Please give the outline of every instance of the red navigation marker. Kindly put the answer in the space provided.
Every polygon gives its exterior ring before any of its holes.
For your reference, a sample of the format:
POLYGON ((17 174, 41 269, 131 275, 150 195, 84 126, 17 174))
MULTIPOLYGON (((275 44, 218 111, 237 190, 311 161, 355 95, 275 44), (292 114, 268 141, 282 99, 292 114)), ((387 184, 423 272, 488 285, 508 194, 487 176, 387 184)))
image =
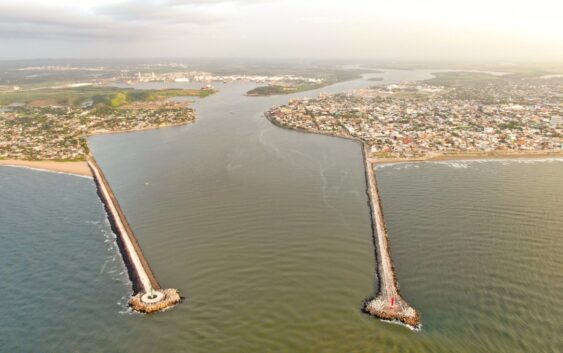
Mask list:
POLYGON ((391 307, 393 307, 395 303, 395 297, 392 297, 391 300, 391 307))

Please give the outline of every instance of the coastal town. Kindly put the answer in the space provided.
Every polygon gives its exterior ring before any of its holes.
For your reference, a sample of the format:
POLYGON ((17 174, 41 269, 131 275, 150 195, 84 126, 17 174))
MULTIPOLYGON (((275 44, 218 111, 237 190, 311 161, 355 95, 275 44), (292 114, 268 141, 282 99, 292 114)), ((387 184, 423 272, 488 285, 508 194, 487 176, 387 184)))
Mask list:
POLYGON ((185 124, 195 121, 195 112, 183 103, 163 102, 159 104, 154 103, 150 106, 138 104, 122 108, 113 108, 104 106, 92 109, 63 106, 48 106, 44 107, 20 106, 0 110, 0 159, 45 160, 56 160, 73 161, 84 160, 89 151, 86 141, 87 135, 113 132, 138 130, 185 124))
POLYGON ((324 80, 320 78, 308 77, 293 75, 250 75, 246 74, 232 75, 217 75, 210 72, 200 71, 177 71, 161 73, 156 73, 152 72, 137 72, 136 74, 124 73, 120 76, 116 77, 115 80, 125 80, 130 84, 142 82, 174 82, 178 83, 195 82, 204 83, 221 82, 226 83, 238 81, 242 81, 260 83, 270 83, 274 84, 279 83, 302 82, 319 84, 324 80))
MULTIPOLYGON (((82 73, 83 81, 70 83, 72 86, 103 85, 115 83, 135 84, 152 82, 171 83, 202 83, 206 84, 217 83, 227 83, 239 81, 246 82, 263 83, 275 85, 308 84, 321 84, 326 80, 322 75, 318 77, 292 74, 250 74, 246 73, 234 74, 217 74, 212 72, 199 70, 188 70, 188 66, 180 64, 168 64, 166 65, 154 65, 135 68, 124 68, 117 70, 104 67, 88 67, 56 66, 51 65, 43 66, 29 66, 16 69, 19 75, 33 76, 37 73, 46 74, 73 74, 82 73)), ((3 84, 0 76, 0 90, 17 90, 21 88, 19 84, 9 85, 3 84)))
POLYGON ((459 84, 454 80, 450 81, 439 77, 435 80, 422 83, 404 83, 360 89, 347 94, 322 95, 314 99, 292 100, 286 105, 272 109, 266 115, 277 125, 289 128, 358 139, 368 145, 369 157, 377 159, 426 159, 449 155, 482 155, 493 154, 562 152, 563 147, 563 85, 560 80, 485 79, 459 84))

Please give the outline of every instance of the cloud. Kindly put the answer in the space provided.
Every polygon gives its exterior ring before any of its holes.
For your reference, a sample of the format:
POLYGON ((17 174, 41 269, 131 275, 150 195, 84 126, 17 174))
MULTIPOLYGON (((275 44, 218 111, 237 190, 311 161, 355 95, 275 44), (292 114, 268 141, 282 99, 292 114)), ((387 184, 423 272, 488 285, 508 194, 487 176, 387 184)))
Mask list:
POLYGON ((128 0, 109 5, 102 6, 95 8, 96 13, 116 20, 132 22, 147 22, 163 24, 175 24, 194 25, 211 24, 226 21, 229 17, 219 13, 210 11, 209 6, 215 4, 229 3, 230 1, 219 0, 203 1, 138 1, 128 0))
POLYGON ((26 38, 46 40, 51 39, 57 40, 66 38, 105 39, 114 39, 119 40, 152 37, 163 35, 169 32, 186 33, 195 27, 212 25, 228 21, 233 16, 232 11, 221 6, 237 6, 241 4, 257 4, 265 1, 258 0, 125 0, 120 2, 102 5, 93 4, 87 5, 70 2, 66 3, 56 2, 60 5, 52 5, 45 3, 36 3, 22 2, 15 4, 4 4, 0 1, 0 38, 9 39, 16 39, 26 38))
POLYGON ((253 5, 269 3, 277 0, 123 0, 118 2, 97 7, 95 11, 111 18, 128 21, 146 21, 163 23, 184 24, 211 24, 226 21, 232 18, 234 8, 246 5, 253 5))
POLYGON ((563 28, 560 24, 561 3, 550 0, 537 0, 532 3, 521 0, 475 0, 458 5, 450 0, 428 0, 430 4, 414 0, 381 1, 359 0, 338 1, 322 0, 9 0, 0 0, 0 56, 49 56, 55 54, 61 56, 114 55, 131 56, 228 56, 283 57, 396 57, 413 58, 439 57, 448 58, 459 57, 464 58, 485 56, 502 58, 525 57, 536 58, 551 57, 559 59, 563 56, 563 28))
POLYGON ((31 6, 0 4, 0 38, 15 39, 27 38, 48 39, 81 38, 93 39, 100 38, 130 38, 145 31, 139 24, 133 25, 109 19, 105 19, 90 14, 78 8, 70 8, 66 7, 37 5, 31 6))

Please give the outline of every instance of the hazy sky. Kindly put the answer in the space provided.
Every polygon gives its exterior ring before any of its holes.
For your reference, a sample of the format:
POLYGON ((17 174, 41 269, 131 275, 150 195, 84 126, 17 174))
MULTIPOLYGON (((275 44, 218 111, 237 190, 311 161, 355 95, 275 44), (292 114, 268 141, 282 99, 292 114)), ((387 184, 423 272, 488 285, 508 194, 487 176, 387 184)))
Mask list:
POLYGON ((545 0, 526 1, 516 0, 348 0, 342 1, 320 0, 84 0, 0 0, 0 58, 82 57, 248 57, 271 58, 326 58, 433 59, 563 60, 563 0, 545 0))

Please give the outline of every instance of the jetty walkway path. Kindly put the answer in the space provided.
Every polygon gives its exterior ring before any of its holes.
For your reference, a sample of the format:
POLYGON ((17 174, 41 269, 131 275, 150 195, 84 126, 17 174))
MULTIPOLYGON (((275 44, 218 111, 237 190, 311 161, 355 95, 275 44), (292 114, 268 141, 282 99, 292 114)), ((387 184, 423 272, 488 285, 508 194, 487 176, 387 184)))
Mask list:
POLYGON ((383 214, 380 197, 373 165, 369 159, 366 148, 362 143, 362 150, 365 164, 366 180, 372 219, 372 228, 376 252, 377 265, 378 271, 379 291, 376 296, 365 301, 363 310, 368 313, 384 320, 399 321, 415 329, 420 328, 420 315, 416 310, 409 306, 407 302, 401 297, 398 286, 388 243, 388 234, 383 214))
POLYGON ((90 156, 88 164, 91 170, 98 189, 98 193, 104 205, 113 230, 117 237, 117 242, 131 280, 133 284, 133 295, 129 301, 129 305, 136 311, 149 313, 163 310, 175 305, 182 300, 177 289, 162 289, 159 284, 142 252, 141 248, 106 178, 94 157, 90 156))

